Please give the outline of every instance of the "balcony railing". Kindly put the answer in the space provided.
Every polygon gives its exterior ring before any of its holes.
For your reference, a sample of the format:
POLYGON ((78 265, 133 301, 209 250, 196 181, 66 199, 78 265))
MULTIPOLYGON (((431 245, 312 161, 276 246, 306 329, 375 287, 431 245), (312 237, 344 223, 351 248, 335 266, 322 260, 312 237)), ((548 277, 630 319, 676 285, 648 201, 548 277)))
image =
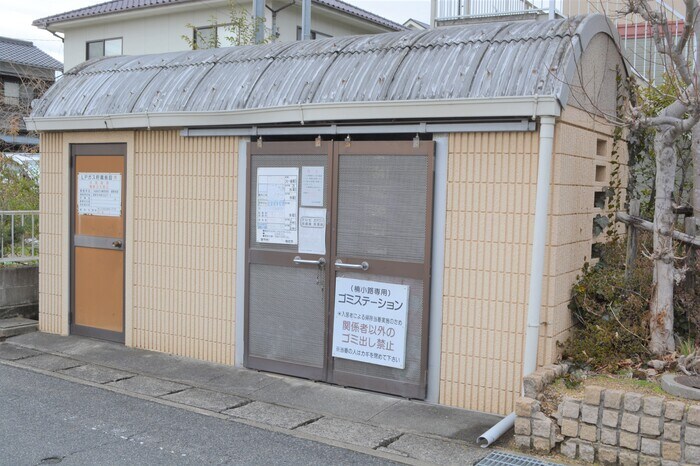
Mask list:
MULTIPOLYGON (((435 19, 438 23, 450 20, 489 16, 504 16, 535 12, 549 12, 553 5, 556 16, 566 17, 584 14, 600 13, 605 14, 614 21, 640 22, 638 18, 623 17, 623 11, 626 6, 624 0, 481 0, 433 0, 436 4, 436 15, 435 19)), ((684 20, 683 4, 682 0, 655 1, 657 7, 664 10, 669 20, 674 21, 684 20)))
MULTIPOLYGON (((436 21, 440 22, 466 18, 472 18, 494 16, 508 16, 539 12, 548 12, 550 7, 550 0, 437 0, 433 0, 437 2, 436 17, 436 21)), ((562 0, 557 0, 560 4, 562 0)))

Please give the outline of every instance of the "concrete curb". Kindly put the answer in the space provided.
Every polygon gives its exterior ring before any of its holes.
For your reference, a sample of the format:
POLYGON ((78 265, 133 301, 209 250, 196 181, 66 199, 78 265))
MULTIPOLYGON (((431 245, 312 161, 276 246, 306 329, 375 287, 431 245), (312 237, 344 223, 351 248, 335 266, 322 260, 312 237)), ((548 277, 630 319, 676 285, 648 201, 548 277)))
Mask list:
POLYGON ((7 338, 37 331, 38 329, 38 322, 35 320, 18 317, 11 317, 13 318, 0 319, 0 342, 7 338))
POLYGON ((435 464, 443 461, 473 465, 498 447, 485 451, 471 442, 477 428, 481 433, 483 425, 491 425, 498 416, 408 400, 279 375, 220 365, 73 336, 57 336, 39 332, 13 338, 0 345, 0 363, 41 373, 76 383, 106 390, 260 428, 409 464, 435 464), (313 425, 319 422, 329 428, 321 429, 313 425), (373 433, 370 441, 367 432, 373 433))
POLYGON ((661 385, 663 390, 672 395, 682 398, 693 400, 700 400, 700 390, 683 385, 675 381, 675 378, 680 375, 678 374, 665 373, 661 379, 661 385))
POLYGON ((175 408, 182 409, 202 415, 238 423, 272 432, 284 434, 303 439, 321 443, 396 462, 419 466, 425 466, 434 464, 396 454, 384 449, 374 449, 313 435, 300 431, 287 429, 247 419, 234 417, 192 406, 171 401, 158 397, 144 395, 112 386, 95 383, 59 373, 24 365, 16 361, 0 360, 0 364, 29 371, 74 383, 91 387, 175 408))

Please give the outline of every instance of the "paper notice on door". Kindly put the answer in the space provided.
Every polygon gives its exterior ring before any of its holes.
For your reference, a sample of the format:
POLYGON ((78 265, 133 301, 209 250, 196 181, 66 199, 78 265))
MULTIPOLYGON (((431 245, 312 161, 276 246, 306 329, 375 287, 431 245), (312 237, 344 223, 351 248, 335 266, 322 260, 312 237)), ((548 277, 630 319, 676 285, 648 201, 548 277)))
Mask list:
POLYGON ((260 167, 257 171, 256 224, 256 242, 263 243, 288 244, 293 245, 297 244, 298 202, 298 167, 260 167))
POLYGON ((78 215, 89 215, 96 216, 117 217, 121 217, 122 197, 122 173, 78 173, 78 215))
POLYGON ((409 301, 409 287, 405 285, 338 277, 336 279, 332 350, 333 357, 402 369, 406 367, 407 324, 409 301))
POLYGON ((298 252, 302 253, 326 255, 326 208, 309 208, 301 207, 299 210, 299 245, 298 252))
POLYGON ((323 207, 324 179, 324 166, 302 166, 302 180, 301 187, 302 191, 301 198, 301 205, 311 207, 323 207))

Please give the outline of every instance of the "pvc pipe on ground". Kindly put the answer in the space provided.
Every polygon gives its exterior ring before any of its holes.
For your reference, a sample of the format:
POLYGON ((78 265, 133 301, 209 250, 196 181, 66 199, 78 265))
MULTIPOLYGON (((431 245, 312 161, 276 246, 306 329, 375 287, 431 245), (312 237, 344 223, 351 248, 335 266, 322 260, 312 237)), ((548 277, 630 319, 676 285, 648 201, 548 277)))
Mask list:
MULTIPOLYGON (((538 172, 531 266, 525 349, 523 365, 523 376, 527 376, 536 370, 540 323, 540 313, 542 301, 542 295, 549 209, 549 203, 555 117, 540 117, 538 172)), ((477 439, 477 443, 484 448, 489 446, 514 425, 515 413, 511 413, 477 439)))
POLYGON ((484 448, 488 447, 506 432, 513 427, 516 416, 515 411, 504 418, 480 436, 477 440, 477 444, 484 448))

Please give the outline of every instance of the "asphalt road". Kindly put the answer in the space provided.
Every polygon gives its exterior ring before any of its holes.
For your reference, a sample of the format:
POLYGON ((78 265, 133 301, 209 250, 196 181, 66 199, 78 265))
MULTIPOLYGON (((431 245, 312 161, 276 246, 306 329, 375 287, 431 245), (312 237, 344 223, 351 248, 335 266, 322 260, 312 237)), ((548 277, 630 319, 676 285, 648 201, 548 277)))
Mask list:
POLYGON ((0 465, 75 464, 87 465, 226 464, 320 464, 391 464, 386 461, 364 454, 216 418, 75 383, 17 368, 0 365, 0 465))

